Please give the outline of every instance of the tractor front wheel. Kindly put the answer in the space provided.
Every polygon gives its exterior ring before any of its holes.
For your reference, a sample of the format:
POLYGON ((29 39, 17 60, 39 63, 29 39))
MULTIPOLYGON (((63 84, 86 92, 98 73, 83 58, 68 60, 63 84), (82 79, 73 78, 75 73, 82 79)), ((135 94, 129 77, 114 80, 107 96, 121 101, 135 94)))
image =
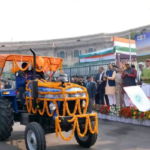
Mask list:
MULTIPOLYGON (((75 130, 75 137, 80 146, 84 147, 85 148, 89 148, 95 144, 97 140, 97 134, 93 134, 89 132, 91 131, 88 130, 86 135, 84 137, 80 137, 77 132, 77 130, 75 130)), ((82 134, 84 131, 85 125, 84 124, 80 124, 80 130, 82 134)), ((94 123, 93 122, 91 123, 92 127, 94 127, 94 123)))
POLYGON ((29 123, 26 127, 25 132, 25 142, 27 150, 46 150, 46 146, 45 135, 44 131, 40 124, 35 122, 33 122, 29 123))
POLYGON ((4 141, 8 139, 11 135, 11 133, 13 130, 12 125, 13 127, 14 121, 13 110, 11 104, 11 102, 7 99, 3 97, 1 97, 0 100, 0 141, 4 141))

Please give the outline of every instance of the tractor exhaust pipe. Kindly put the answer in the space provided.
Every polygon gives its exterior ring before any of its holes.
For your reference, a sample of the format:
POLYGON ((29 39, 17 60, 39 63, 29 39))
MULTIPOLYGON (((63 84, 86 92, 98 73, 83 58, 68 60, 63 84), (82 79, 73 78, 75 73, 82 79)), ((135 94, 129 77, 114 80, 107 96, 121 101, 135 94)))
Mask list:
POLYGON ((30 49, 31 53, 32 51, 34 63, 33 64, 33 81, 31 83, 31 95, 33 99, 32 103, 33 105, 34 110, 37 106, 36 100, 38 97, 38 82, 36 80, 36 55, 33 49, 30 49))
POLYGON ((37 79, 36 78, 36 54, 33 49, 30 49, 31 53, 32 51, 33 57, 33 62, 34 60, 33 65, 33 80, 37 79))

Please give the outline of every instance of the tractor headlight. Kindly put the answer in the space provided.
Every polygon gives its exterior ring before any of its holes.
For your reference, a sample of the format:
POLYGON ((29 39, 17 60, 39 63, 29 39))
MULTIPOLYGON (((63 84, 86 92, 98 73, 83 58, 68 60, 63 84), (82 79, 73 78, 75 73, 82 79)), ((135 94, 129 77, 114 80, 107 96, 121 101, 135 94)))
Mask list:
POLYGON ((84 99, 82 102, 82 107, 85 107, 86 105, 86 101, 84 99))
POLYGON ((86 97, 86 94, 84 93, 79 93, 80 95, 80 97, 86 97))
POLYGON ((3 91, 3 95, 7 95, 11 93, 9 91, 5 91, 4 93, 3 91))
POLYGON ((56 105, 52 103, 49 105, 50 110, 55 110, 56 109, 56 105))
POLYGON ((84 93, 78 93, 74 94, 66 94, 66 97, 86 97, 86 94, 84 93))

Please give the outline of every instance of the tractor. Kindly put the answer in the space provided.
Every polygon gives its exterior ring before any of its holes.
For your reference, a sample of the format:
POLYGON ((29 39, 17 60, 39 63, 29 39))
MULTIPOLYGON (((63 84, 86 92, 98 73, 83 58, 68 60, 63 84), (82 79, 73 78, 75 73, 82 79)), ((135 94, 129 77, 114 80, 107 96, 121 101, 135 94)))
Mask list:
POLYGON ((98 124, 97 113, 92 112, 92 113, 87 112, 87 109, 89 102, 88 94, 86 88, 73 83, 69 83, 67 79, 67 75, 62 73, 62 65, 63 59, 55 57, 37 56, 34 50, 30 49, 32 55, 28 55, 6 54, 0 55, 0 78, 2 74, 7 61, 12 62, 12 66, 11 71, 15 76, 15 88, 2 88, 1 83, 0 96, 0 141, 4 141, 8 139, 11 135, 13 128, 14 122, 20 122, 20 124, 26 126, 24 134, 26 149, 29 150, 46 150, 46 143, 45 136, 46 134, 55 133, 57 138, 59 133, 63 140, 70 141, 74 135, 78 144, 83 147, 88 148, 94 145, 97 140, 98 130, 98 124), (51 80, 55 73, 60 69, 59 82, 52 82, 51 80), (71 133, 69 137, 64 137, 63 131, 71 133), (45 80, 45 75, 49 76, 49 80, 45 80))

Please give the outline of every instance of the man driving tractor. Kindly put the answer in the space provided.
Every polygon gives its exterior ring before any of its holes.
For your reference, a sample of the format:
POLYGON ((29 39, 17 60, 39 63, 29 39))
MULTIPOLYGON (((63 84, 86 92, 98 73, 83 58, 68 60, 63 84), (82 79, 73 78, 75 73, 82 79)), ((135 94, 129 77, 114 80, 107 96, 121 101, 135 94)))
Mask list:
MULTIPOLYGON (((20 93, 21 104, 24 105, 25 103, 25 98, 24 94, 26 86, 27 81, 32 80, 33 78, 33 69, 32 67, 30 71, 29 68, 25 71, 23 72, 21 72, 21 76, 22 84, 20 85, 19 86, 18 90, 20 93)), ((36 69, 41 70, 43 68, 44 64, 44 59, 41 57, 39 57, 35 60, 37 60, 36 63, 36 69)), ((38 72, 36 71, 37 78, 42 79, 40 78, 44 79, 44 72, 42 71, 38 72)), ((25 62, 23 62, 21 66, 23 68, 21 69, 25 69, 26 68, 28 64, 25 62)), ((19 77, 18 79, 20 80, 19 77)))
MULTIPOLYGON (((44 59, 42 57, 38 57, 36 60, 36 69, 41 70, 43 68, 44 64, 44 59)), ((33 69, 32 67, 30 71, 29 69, 23 72, 25 72, 25 78, 29 80, 29 78, 32 79, 33 73, 33 69)), ((41 78, 44 79, 44 72, 43 71, 37 72, 39 71, 36 71, 36 75, 41 78)), ((27 64, 28 63, 24 62, 23 61, 22 66, 23 69, 26 68, 27 64)))

